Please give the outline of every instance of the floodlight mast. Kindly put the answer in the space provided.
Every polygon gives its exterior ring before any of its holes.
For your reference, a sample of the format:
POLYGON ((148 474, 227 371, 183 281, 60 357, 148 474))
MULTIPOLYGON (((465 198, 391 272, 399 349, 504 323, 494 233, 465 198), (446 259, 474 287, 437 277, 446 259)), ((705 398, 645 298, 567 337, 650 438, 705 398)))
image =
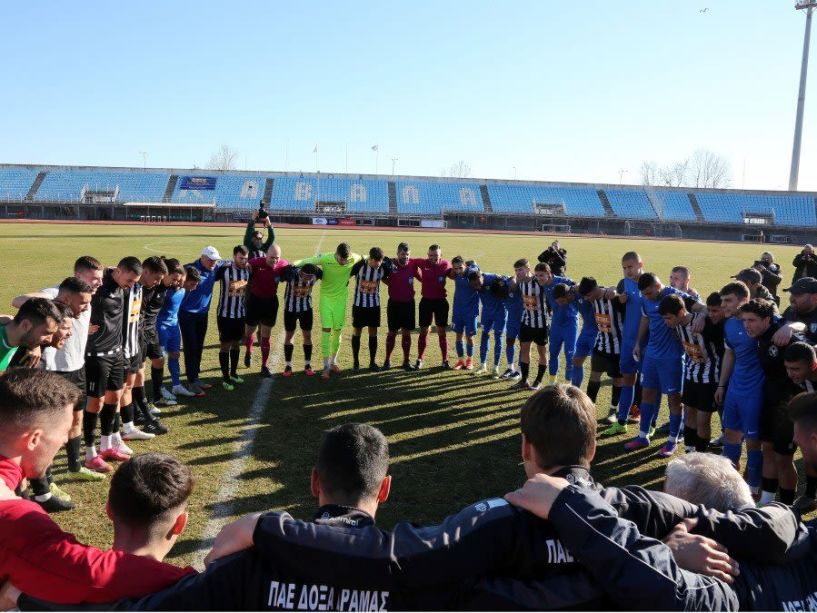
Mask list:
POLYGON ((817 0, 799 0, 795 6, 795 10, 806 10, 806 22, 801 69, 800 83, 797 108, 793 148, 789 185, 789 191, 796 191, 798 186, 801 145, 802 129, 807 76, 812 12, 817 5, 817 0))

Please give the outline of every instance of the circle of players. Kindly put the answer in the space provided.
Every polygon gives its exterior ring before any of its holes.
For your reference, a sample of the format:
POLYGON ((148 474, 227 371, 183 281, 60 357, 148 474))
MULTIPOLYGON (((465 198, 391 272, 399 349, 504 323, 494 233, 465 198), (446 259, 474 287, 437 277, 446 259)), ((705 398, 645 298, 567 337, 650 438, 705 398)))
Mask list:
MULTIPOLYGON (((364 258, 343 242, 333 251, 290 263, 285 260, 269 219, 255 217, 249 222, 243 242, 226 261, 212 245, 204 248, 199 259, 183 267, 178 259, 125 257, 110 269, 88 255, 75 261, 74 274, 58 285, 14 298, 17 315, 0 323, 0 372, 14 365, 47 368, 74 382, 87 395, 77 403, 67 446, 68 469, 75 477, 103 480, 113 461, 124 461, 134 453, 126 442, 149 439, 168 431, 159 418, 161 407, 178 404, 178 396, 201 397, 213 386, 198 378, 215 282, 221 286, 216 307, 222 387, 229 392, 245 381, 237 374, 243 344, 245 368, 252 366, 255 341, 260 345, 261 374, 270 378, 270 336, 279 312, 278 285, 284 283, 284 377, 293 376, 294 334, 301 328, 305 376, 316 376, 312 366, 313 288, 319 280, 323 379, 339 374, 338 356, 346 317, 349 280, 354 279, 351 341, 354 369, 360 369, 360 340, 367 327, 370 370, 390 369, 398 332, 401 336, 402 368, 411 371, 422 369, 430 327, 435 324, 444 368, 513 381, 513 390, 533 390, 558 380, 560 354, 564 355, 566 380, 580 388, 590 358, 587 394, 595 403, 604 374, 612 380, 611 406, 603 436, 626 434, 630 423, 638 423, 637 435, 623 446, 629 451, 650 446, 662 395, 667 397, 670 415, 666 442, 657 455, 673 456, 682 438, 686 451, 704 451, 714 445, 738 467, 746 442, 746 479, 761 504, 779 497, 802 513, 817 508, 817 471, 806 465, 806 493, 795 501, 797 482, 793 426, 786 413, 786 402, 802 390, 813 391, 817 376, 817 278, 817 259, 810 244, 795 259, 795 279, 788 291, 792 305, 778 314, 780 270, 769 252, 703 300, 691 286, 688 268, 673 267, 667 287, 632 250, 621 257, 623 278, 612 286, 585 276, 577 283, 565 275, 567 252, 555 240, 532 265, 526 258, 515 260, 511 276, 480 270, 478 262, 458 256, 446 261, 439 245, 431 245, 425 258, 412 258, 409 245, 401 241, 393 259, 374 246, 364 258), (388 286, 386 355, 381 367, 376 362, 381 315, 380 282, 388 286), (417 359, 411 363, 411 332, 416 328, 414 280, 421 284, 417 359), (457 361, 452 367, 448 353, 449 306, 446 281, 455 285, 451 315, 457 361), (710 443, 712 414, 721 415, 722 434, 710 443), (151 363, 152 402, 145 393, 145 360, 151 363), (538 368, 530 383, 531 344, 537 346, 538 368), (480 327, 479 366, 474 365, 475 338, 480 327), (164 366, 170 373, 172 388, 164 386, 164 366), (182 344, 187 384, 181 382, 182 344), (501 373, 503 347, 508 367, 501 373), (97 451, 96 427, 102 431, 97 451), (493 336, 492 367, 488 354, 493 336)), ((50 512, 71 509, 70 497, 54 483, 49 471, 31 483, 31 496, 50 512)))

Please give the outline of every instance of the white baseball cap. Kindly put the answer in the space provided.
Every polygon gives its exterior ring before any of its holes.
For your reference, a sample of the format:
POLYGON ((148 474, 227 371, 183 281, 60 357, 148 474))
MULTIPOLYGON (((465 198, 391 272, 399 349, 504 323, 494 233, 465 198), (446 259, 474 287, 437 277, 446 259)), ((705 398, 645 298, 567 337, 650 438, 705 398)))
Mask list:
POLYGON ((218 251, 215 247, 211 246, 207 246, 202 250, 201 255, 207 257, 208 259, 216 261, 221 259, 218 251))

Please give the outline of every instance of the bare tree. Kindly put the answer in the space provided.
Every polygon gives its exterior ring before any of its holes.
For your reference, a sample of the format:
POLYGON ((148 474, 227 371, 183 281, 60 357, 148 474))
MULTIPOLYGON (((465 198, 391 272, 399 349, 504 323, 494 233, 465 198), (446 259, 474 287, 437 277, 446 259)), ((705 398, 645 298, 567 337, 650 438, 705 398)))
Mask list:
POLYGON ((236 162, 239 156, 238 151, 235 150, 228 145, 222 144, 216 153, 212 155, 205 167, 212 170, 236 170, 236 162))
POLYGON ((689 175, 689 159, 685 158, 670 165, 663 167, 659 170, 659 181, 661 185, 669 187, 679 187, 688 185, 689 175))
POLYGON ((654 186, 659 184, 659 169, 658 164, 654 161, 648 161, 644 160, 641 165, 640 170, 641 181, 642 185, 654 186))
POLYGON ((723 188, 728 187, 731 181, 729 164, 727 160, 721 156, 709 150, 699 149, 693 153, 690 165, 690 186, 701 188, 723 188))
POLYGON ((470 176, 472 166, 463 160, 460 160, 441 170, 441 176, 443 177, 466 178, 470 176))

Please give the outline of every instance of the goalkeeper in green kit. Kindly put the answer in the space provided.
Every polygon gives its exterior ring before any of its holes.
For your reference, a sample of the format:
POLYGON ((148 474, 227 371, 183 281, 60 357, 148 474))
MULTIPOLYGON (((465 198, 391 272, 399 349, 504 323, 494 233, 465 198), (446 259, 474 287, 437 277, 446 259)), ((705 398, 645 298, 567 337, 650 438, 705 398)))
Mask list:
POLYGON ((337 358, 341 344, 342 330, 345 322, 348 293, 347 288, 351 268, 362 259, 361 255, 351 252, 351 247, 346 243, 340 243, 334 253, 328 252, 294 262, 293 267, 300 267, 307 263, 321 266, 323 273, 320 289, 320 300, 319 305, 322 329, 321 344, 324 366, 322 378, 329 379, 330 370, 339 373, 340 369, 337 362, 337 358))

